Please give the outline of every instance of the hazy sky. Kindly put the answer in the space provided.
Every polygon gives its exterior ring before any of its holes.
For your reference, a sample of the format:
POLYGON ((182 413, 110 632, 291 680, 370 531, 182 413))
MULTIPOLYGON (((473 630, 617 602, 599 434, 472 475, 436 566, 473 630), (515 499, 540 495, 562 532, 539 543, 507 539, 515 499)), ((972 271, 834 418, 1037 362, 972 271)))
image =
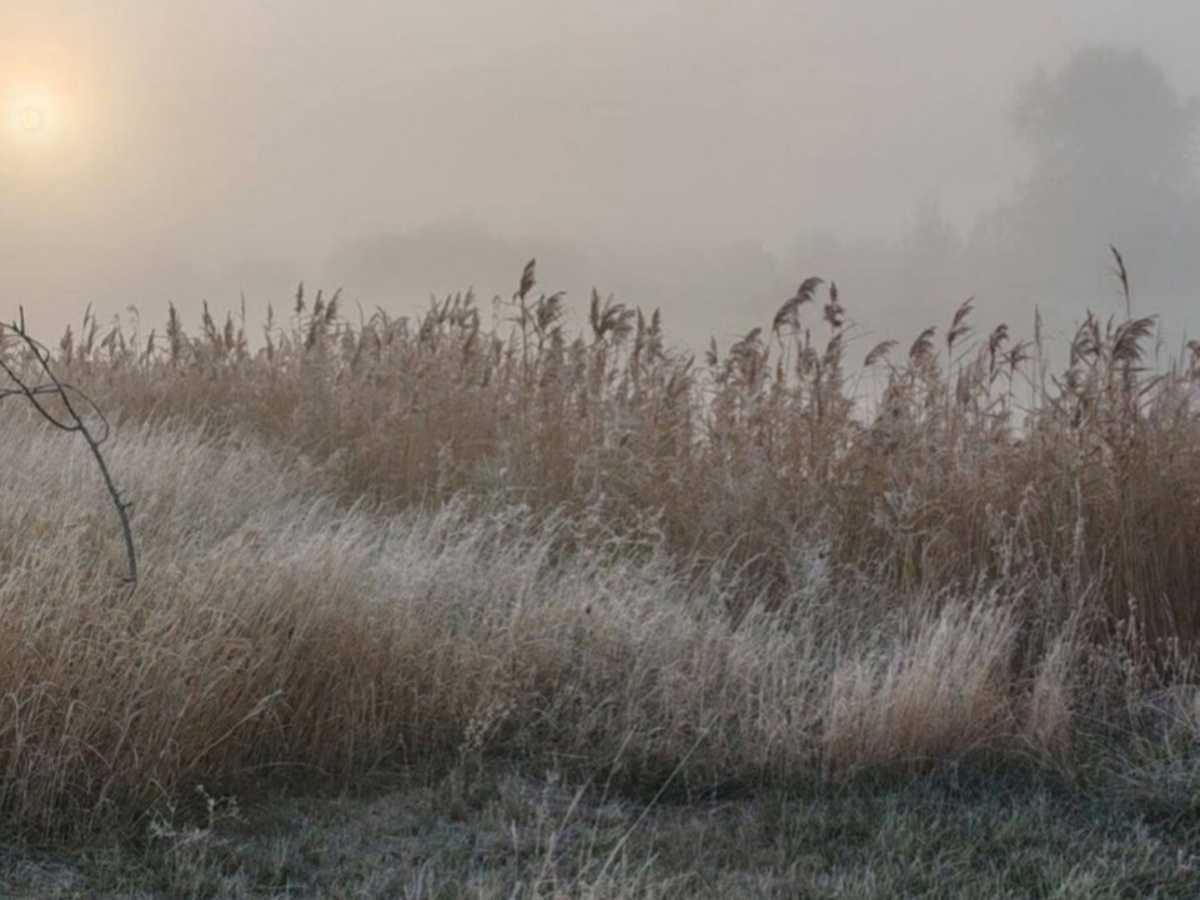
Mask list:
MULTIPOLYGON (((807 229, 879 236, 903 229, 921 198, 935 196, 951 221, 964 227, 1010 192, 1027 162, 1011 134, 1012 91, 1041 64, 1053 70, 1085 42, 1110 42, 1147 49, 1182 94, 1200 94, 1200 6, 1184 0, 1011 0, 1005 3, 874 0, 637 0, 394 0, 388 2, 285 0, 98 0, 91 2, 0 0, 0 99, 6 105, 0 147, 0 317, 23 301, 54 327, 94 298, 108 314, 130 301, 150 309, 238 279, 277 279, 281 297, 294 277, 326 278, 330 256, 348 241, 447 221, 476 222, 506 236, 658 244, 746 240, 777 249, 807 229)), ((464 262, 463 285, 477 281, 464 262)))

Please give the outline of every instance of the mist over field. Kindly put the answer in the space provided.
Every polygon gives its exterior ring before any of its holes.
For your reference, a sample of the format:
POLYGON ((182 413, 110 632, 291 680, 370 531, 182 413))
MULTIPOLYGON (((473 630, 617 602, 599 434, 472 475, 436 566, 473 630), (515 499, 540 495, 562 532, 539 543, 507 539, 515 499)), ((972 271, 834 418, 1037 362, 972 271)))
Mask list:
POLYGON ((865 897, 1200 896, 1200 260, 1200 63, 1190 5, 1083 1, 999 4, 541 0, 6 2, 0 12, 0 893, 5 897, 865 897))
POLYGON ((675 340, 699 347, 713 333, 723 345, 768 319, 801 279, 814 274, 837 280, 852 318, 872 337, 908 338, 975 294, 982 320, 1029 333, 1036 304, 1052 327, 1066 329, 1090 307, 1105 315, 1121 311, 1107 245, 1120 246, 1132 273, 1138 312, 1160 314, 1171 334, 1200 331, 1192 299, 1199 220, 1194 151, 1200 65, 1188 41, 1195 14, 1186 2, 1157 3, 1151 13, 1121 2, 1014 3, 997 10, 924 1, 908 4, 649 2, 630 9, 602 3, 480 2, 379 4, 142 2, 33 4, 17 1, 0 10, 0 85, 7 125, 0 141, 0 314, 8 319, 23 302, 38 333, 56 335, 91 303, 103 321, 132 305, 159 324, 169 300, 193 323, 204 298, 219 312, 245 304, 254 324, 270 301, 282 307, 298 283, 343 290, 347 308, 419 310, 430 296, 473 286, 484 300, 513 292, 523 262, 536 255, 543 288, 566 291, 568 308, 582 310, 592 286, 631 305, 663 308, 675 340))

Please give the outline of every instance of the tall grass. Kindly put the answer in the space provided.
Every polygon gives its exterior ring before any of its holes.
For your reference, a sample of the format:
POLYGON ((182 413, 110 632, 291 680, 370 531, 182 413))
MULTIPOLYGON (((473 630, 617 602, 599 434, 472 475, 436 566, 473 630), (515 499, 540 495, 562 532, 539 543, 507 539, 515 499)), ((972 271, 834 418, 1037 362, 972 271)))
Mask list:
POLYGON ((777 609, 801 594, 806 574, 790 555, 798 536, 826 546, 825 566, 835 574, 869 570, 901 598, 949 588, 970 592, 1019 579, 1029 609, 1061 620, 1085 592, 1099 629, 1138 635, 1132 651, 1159 665, 1195 654, 1200 622, 1194 598, 1200 590, 1200 434, 1196 413, 1200 343, 1165 371, 1147 372, 1143 359, 1153 320, 1084 321, 1067 350, 1063 371, 1053 372, 1039 326, 1032 341, 1012 341, 1006 324, 975 340, 970 301, 954 312, 943 336, 931 325, 906 348, 888 340, 866 353, 866 369, 848 365, 849 317, 835 286, 809 278, 768 323, 722 350, 714 343, 702 361, 670 349, 661 317, 592 295, 584 334, 565 332, 563 296, 536 294, 532 263, 513 297, 482 311, 472 294, 449 296, 415 318, 393 318, 382 311, 347 322, 338 296, 296 294, 286 325, 272 316, 254 350, 243 318, 218 324, 205 306, 200 336, 189 336, 173 307, 162 338, 115 326, 101 336, 94 317, 60 343, 60 365, 130 421, 184 421, 210 430, 249 429, 336 474, 343 497, 368 497, 395 509, 458 495, 501 493, 539 509, 602 507, 614 523, 657 514, 672 551, 706 571, 715 565, 739 569, 741 590, 728 600, 735 616, 757 601, 777 609), (870 408, 856 391, 865 370, 885 382, 870 408))
POLYGON ((663 540, 648 533, 634 554, 624 538, 606 537, 602 514, 537 517, 525 506, 452 500, 437 510, 388 515, 362 505, 347 511, 327 489, 321 471, 281 458, 256 438, 150 425, 126 428, 111 460, 126 475, 143 544, 144 574, 133 596, 111 574, 121 563, 119 543, 97 521, 104 497, 77 449, 34 423, 6 420, 0 427, 0 453, 22 477, 3 481, 0 523, 8 535, 0 593, 0 820, 30 835, 70 835, 101 827, 138 827, 201 784, 211 793, 246 792, 265 782, 342 784, 380 767, 506 754, 636 789, 654 789, 672 779, 695 787, 797 782, 873 769, 916 771, 951 759, 1059 757, 1070 750, 1081 683, 1078 666, 1044 669, 1035 683, 1014 679, 1021 609, 1011 597, 944 597, 883 615, 850 615, 853 604, 883 609, 888 591, 814 590, 788 625, 756 608, 734 628, 722 605, 722 579, 699 591, 680 575, 663 540))
POLYGON ((39 834, 134 823, 197 785, 238 792, 269 776, 338 781, 379 766, 507 752, 634 785, 751 783, 919 769, 963 758, 1076 764, 1096 729, 1126 724, 1147 687, 1188 678, 1200 627, 1194 607, 1200 498, 1194 359, 1153 375, 1140 367, 1149 321, 1083 323, 1062 373, 1051 374, 1042 342, 1012 343, 1003 325, 973 344, 968 303, 954 312, 944 339, 928 328, 902 354, 888 341, 866 355, 886 382, 877 403, 865 410, 848 377, 848 316, 834 287, 810 278, 763 328, 697 362, 669 349, 661 318, 593 295, 585 334, 566 334, 562 296, 536 294, 531 264, 512 300, 493 303, 490 325, 470 294, 446 298, 415 319, 343 318, 338 297, 296 295, 286 326, 272 318, 253 348, 243 321, 204 314, 193 337, 172 308, 163 339, 118 326, 101 334, 93 317, 61 340, 56 361, 65 381, 83 384, 122 426, 110 450, 142 542, 143 577, 131 598, 113 578, 121 548, 104 524, 102 495, 74 448, 17 411, 0 418, 0 453, 12 474, 0 483, 0 693, 0 818, 39 834))

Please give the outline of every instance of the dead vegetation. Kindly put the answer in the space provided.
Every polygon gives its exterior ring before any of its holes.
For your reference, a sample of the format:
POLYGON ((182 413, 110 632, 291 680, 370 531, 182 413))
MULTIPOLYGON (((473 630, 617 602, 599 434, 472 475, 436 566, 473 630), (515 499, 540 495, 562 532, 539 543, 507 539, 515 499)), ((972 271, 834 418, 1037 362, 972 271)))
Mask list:
MULTIPOLYGON (((164 339, 117 326, 101 334, 93 316, 61 342, 55 366, 121 417, 112 462, 137 500, 132 526, 144 538, 142 578, 130 599, 105 580, 114 549, 85 522, 95 491, 30 418, 0 421, 0 452, 18 477, 5 481, 0 509, 7 533, 45 536, 5 547, 7 576, 0 582, 0 692, 13 706, 0 737, 0 813, 14 826, 38 835, 136 825, 195 789, 243 792, 265 778, 348 782, 366 771, 431 761, 514 757, 653 793, 667 784, 707 790, 932 769, 950 761, 1046 766, 1078 778, 1095 766, 1094 743, 1136 733, 1150 688, 1189 682, 1198 634, 1200 475, 1194 358, 1153 374, 1142 367, 1149 320, 1084 321, 1062 372, 1050 373, 1041 337, 1014 343, 1004 325, 973 341, 970 300, 954 313, 942 339, 928 327, 901 356, 889 340, 865 355, 881 389, 866 409, 849 372, 850 318, 835 285, 808 278, 763 328, 698 362, 669 349, 661 317, 593 294, 584 334, 568 334, 562 295, 537 293, 532 262, 513 297, 483 312, 471 294, 447 297, 413 320, 378 312, 347 322, 339 296, 297 294, 284 325, 272 313, 260 344, 251 344, 243 317, 218 323, 205 308, 200 336, 190 336, 172 308, 164 339)), ((1178 717, 1162 752, 1175 760, 1197 723, 1178 717)))
POLYGON ((29 334, 25 322, 24 309, 20 308, 19 320, 6 327, 0 324, 0 368, 13 386, 0 390, 0 401, 13 397, 25 398, 43 422, 60 431, 77 434, 83 438, 99 470, 117 514, 126 551, 127 571, 126 580, 129 585, 136 586, 138 577, 136 549, 129 518, 129 503, 122 498, 114 482, 106 460, 100 448, 110 435, 110 426, 96 404, 76 386, 62 382, 54 371, 49 350, 29 334), (98 419, 99 431, 94 430, 87 420, 88 414, 98 419))
MULTIPOLYGON (((1107 628, 1130 627, 1160 658, 1169 645, 1190 656, 1200 635, 1200 616, 1191 600, 1200 588, 1200 464, 1196 400, 1198 345, 1163 371, 1148 371, 1144 357, 1155 328, 1153 318, 1087 319, 1078 327, 1063 371, 1051 371, 1039 324, 1031 341, 1014 341, 1005 323, 976 338, 972 330, 973 300, 955 310, 942 339, 931 325, 898 357, 893 339, 877 344, 849 378, 850 319, 835 286, 810 277, 781 306, 767 329, 755 328, 723 351, 714 340, 702 362, 670 349, 661 317, 593 294, 584 333, 568 334, 562 294, 538 294, 531 262, 512 298, 483 311, 471 293, 445 297, 419 316, 394 318, 382 310, 347 321, 340 296, 296 294, 287 324, 272 314, 254 349, 243 317, 218 323, 204 307, 201 336, 189 336, 173 306, 163 340, 117 324, 102 334, 93 316, 61 342, 58 363, 74 382, 88 385, 128 421, 183 421, 209 430, 249 429, 336 473, 343 497, 368 497, 393 509, 468 493, 501 493, 538 509, 602 507, 615 524, 658 513, 671 549, 705 569, 719 561, 743 572, 739 609, 756 597, 779 609, 801 584, 788 556, 797 534, 825 542, 832 570, 869 570, 900 595, 927 589, 973 591, 1026 573, 1026 594, 1052 589, 1060 618, 1084 592, 1107 628), (883 380, 873 398, 864 397, 864 376, 883 380)), ((1120 283, 1128 290, 1128 277, 1118 256, 1120 283)))

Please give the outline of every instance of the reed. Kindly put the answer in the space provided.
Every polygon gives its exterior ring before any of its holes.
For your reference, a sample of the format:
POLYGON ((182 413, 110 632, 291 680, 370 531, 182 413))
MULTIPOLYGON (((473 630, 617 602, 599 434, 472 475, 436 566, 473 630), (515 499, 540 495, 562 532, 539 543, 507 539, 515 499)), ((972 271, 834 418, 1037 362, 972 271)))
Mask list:
POLYGON ((334 474, 343 498, 367 497, 393 511, 466 493, 500 493, 540 509, 604 507, 615 523, 658 514, 672 550, 703 569, 722 560, 744 566, 744 596, 733 602, 740 611, 757 597, 774 609, 789 603, 797 582, 787 555, 797 533, 827 542, 833 571, 870 569, 901 595, 928 589, 978 590, 1022 567, 1033 584, 1099 585, 1090 601, 1111 632, 1136 621, 1143 656, 1160 657, 1168 644, 1194 653, 1200 625, 1193 598, 1200 587, 1200 554, 1194 552, 1200 517, 1200 448, 1195 403, 1200 347, 1158 372, 1143 364, 1152 318, 1101 321, 1091 314, 1080 326, 1055 373, 1043 340, 1013 341, 1005 323, 975 339, 972 300, 954 310, 940 344, 933 325, 920 331, 903 357, 891 339, 872 348, 858 371, 847 366, 852 330, 836 286, 810 277, 781 306, 767 329, 755 328, 723 351, 713 343, 703 361, 670 348, 662 318, 593 294, 584 333, 567 333, 562 294, 535 294, 536 273, 530 262, 511 301, 495 299, 489 317, 471 292, 445 297, 416 317, 394 317, 381 310, 353 324, 342 317, 340 298, 297 292, 286 324, 271 311, 262 343, 252 352, 242 319, 227 316, 222 327, 205 308, 200 337, 190 337, 173 307, 162 347, 117 324, 100 337, 94 315, 62 339, 58 365, 128 421, 181 421, 216 434, 245 429, 334 474), (872 403, 859 387, 872 378, 879 385, 872 403))
POLYGON ((129 499, 143 567, 132 597, 119 581, 120 543, 96 522, 105 506, 72 447, 19 412, 0 420, 0 452, 14 474, 0 482, 1 563, 0 693, 11 707, 0 734, 0 818, 34 834, 136 825, 195 788, 239 792, 280 779, 348 781, 373 768, 499 754, 573 764, 639 790, 681 775, 691 784, 779 784, 879 770, 913 771, 962 760, 1047 763, 1080 771, 1095 735, 1133 728, 1153 690, 1190 681, 1200 628, 1192 600, 1200 586, 1200 445, 1194 401, 1200 351, 1158 373, 1143 368, 1151 320, 1084 321, 1054 375, 1041 341, 1013 342, 1005 325, 973 338, 969 300, 953 313, 943 339, 926 327, 901 356, 893 340, 870 349, 862 372, 847 363, 853 324, 835 285, 808 278, 769 323, 699 361, 670 348, 662 318, 594 294, 583 334, 567 332, 562 295, 538 293, 531 263, 512 298, 493 302, 490 318, 470 293, 443 298, 418 317, 344 317, 340 297, 297 291, 285 322, 271 312, 260 343, 248 339, 244 317, 203 315, 195 337, 172 307, 162 340, 137 334, 136 322, 101 330, 91 314, 60 342, 55 371, 86 388, 119 428, 109 459, 129 499), (857 388, 870 376, 880 380, 874 399, 857 388))

